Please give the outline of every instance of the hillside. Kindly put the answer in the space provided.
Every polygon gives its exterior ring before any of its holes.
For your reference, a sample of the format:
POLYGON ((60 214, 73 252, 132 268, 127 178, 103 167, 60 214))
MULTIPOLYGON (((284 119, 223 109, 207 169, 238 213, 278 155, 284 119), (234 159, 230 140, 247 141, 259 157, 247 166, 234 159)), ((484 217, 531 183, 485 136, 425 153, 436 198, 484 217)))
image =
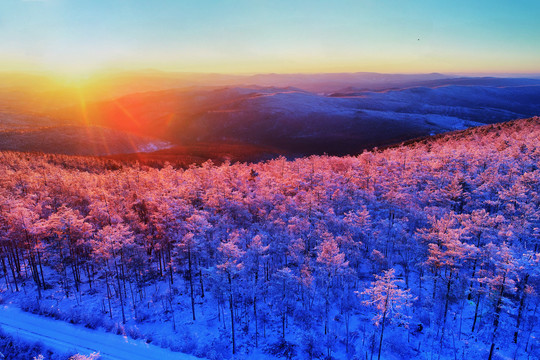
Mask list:
POLYGON ((227 162, 257 162, 279 157, 287 154, 277 149, 246 144, 226 142, 216 142, 208 143, 201 142, 184 146, 178 145, 155 151, 131 153, 126 153, 106 156, 105 158, 128 163, 136 161, 144 165, 161 168, 167 163, 177 168, 187 168, 194 165, 200 165, 210 160, 215 164, 221 164, 227 162))
POLYGON ((154 138, 139 136, 113 129, 96 126, 81 126, 65 125, 59 126, 43 127, 0 131, 0 149, 7 150, 53 153, 72 155, 106 155, 144 152, 153 152, 171 146, 168 142, 154 138))
MULTIPOLYGON (((87 104, 84 117, 92 123, 138 134, 150 134, 183 146, 203 142, 233 142, 280 149, 284 154, 293 153, 304 155, 327 153, 333 155, 355 154, 376 146, 383 146, 418 137, 540 114, 540 81, 527 79, 498 79, 470 81, 461 80, 461 85, 455 80, 448 85, 441 81, 424 86, 378 91, 345 91, 324 95, 292 87, 230 87, 214 89, 170 90, 132 94, 110 101, 87 104)), ((79 108, 62 109, 53 116, 68 121, 75 121, 82 116, 79 108)))
POLYGON ((0 273, 0 295, 3 302, 45 316, 145 339, 153 344, 211 359, 232 358, 234 353, 247 358, 367 358, 381 350, 383 359, 481 359, 492 358, 539 358, 540 229, 540 118, 536 117, 445 134, 355 156, 312 156, 289 161, 282 157, 264 162, 214 165, 210 162, 184 169, 166 166, 159 168, 101 158, 10 152, 0 152, 0 273))

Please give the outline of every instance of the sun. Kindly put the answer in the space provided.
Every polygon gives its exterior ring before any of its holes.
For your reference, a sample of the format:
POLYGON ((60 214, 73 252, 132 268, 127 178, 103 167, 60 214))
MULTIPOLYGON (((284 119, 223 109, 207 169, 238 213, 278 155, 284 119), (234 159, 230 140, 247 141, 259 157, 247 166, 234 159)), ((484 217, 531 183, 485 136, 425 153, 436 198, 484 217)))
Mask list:
POLYGON ((53 75, 56 81, 61 85, 69 87, 80 88, 85 87, 94 74, 87 72, 55 72, 53 75))

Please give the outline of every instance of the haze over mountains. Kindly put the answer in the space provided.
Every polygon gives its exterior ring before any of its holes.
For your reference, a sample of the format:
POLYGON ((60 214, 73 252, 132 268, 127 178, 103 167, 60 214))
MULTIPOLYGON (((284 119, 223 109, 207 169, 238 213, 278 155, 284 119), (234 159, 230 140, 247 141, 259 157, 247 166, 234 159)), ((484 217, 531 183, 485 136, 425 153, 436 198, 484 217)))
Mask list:
POLYGON ((252 160, 282 154, 293 156, 326 153, 339 155, 359 152, 367 148, 388 145, 410 139, 480 125, 533 116, 540 114, 540 78, 457 77, 434 73, 415 75, 364 73, 344 74, 270 74, 247 76, 208 74, 172 74, 153 71, 135 73, 110 74, 87 80, 81 87, 58 83, 44 76, 3 74, 0 89, 0 149, 52 152, 91 155, 103 155, 167 149, 169 156, 184 155, 203 144, 228 150, 246 145, 253 154, 252 160))

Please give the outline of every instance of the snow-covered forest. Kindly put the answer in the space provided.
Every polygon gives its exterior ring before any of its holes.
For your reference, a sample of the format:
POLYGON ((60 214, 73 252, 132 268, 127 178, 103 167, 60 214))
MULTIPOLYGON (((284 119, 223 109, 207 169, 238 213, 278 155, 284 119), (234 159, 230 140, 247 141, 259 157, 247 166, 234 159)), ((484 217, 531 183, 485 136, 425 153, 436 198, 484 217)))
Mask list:
POLYGON ((0 298, 33 312, 141 338, 158 345, 210 359, 259 356, 307 359, 494 359, 501 356, 512 359, 539 359, 540 355, 538 318, 540 298, 540 117, 457 132, 402 146, 345 157, 315 156, 293 160, 282 158, 254 164, 206 164, 178 170, 169 165, 157 168, 96 158, 9 152, 0 152, 0 298))

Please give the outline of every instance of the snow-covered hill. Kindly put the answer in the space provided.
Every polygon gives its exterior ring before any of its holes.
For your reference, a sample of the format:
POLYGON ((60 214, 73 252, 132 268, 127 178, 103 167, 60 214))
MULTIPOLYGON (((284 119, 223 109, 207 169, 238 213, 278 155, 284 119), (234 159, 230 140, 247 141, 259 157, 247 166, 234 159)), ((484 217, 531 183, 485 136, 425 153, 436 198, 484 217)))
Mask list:
MULTIPOLYGON (((229 141, 274 147, 286 153, 312 154, 317 153, 343 154, 360 152, 364 149, 376 146, 382 146, 410 139, 484 124, 510 120, 540 114, 540 81, 533 79, 481 79, 476 82, 462 80, 458 82, 454 80, 447 85, 441 80, 425 82, 430 85, 379 91, 354 91, 326 94, 321 94, 290 87, 228 87, 216 89, 169 90, 128 95, 114 101, 94 103, 88 106, 87 113, 91 122, 104 126, 130 131, 140 134, 148 134, 180 144, 229 141)), ((61 110, 56 115, 66 121, 76 120, 78 109, 61 110)))
MULTIPOLYGON (((182 146, 197 146, 202 143, 231 143, 270 147, 285 155, 332 154, 340 155, 360 152, 369 148, 388 145, 411 139, 474 126, 533 116, 540 114, 540 79, 447 76, 439 74, 409 75, 361 73, 351 74, 291 74, 287 75, 269 74, 246 77, 236 76, 192 76, 181 79, 175 74, 148 73, 125 75, 109 79, 109 92, 101 97, 91 96, 84 103, 62 100, 69 90, 56 91, 63 96, 54 97, 55 92, 39 93, 37 89, 0 92, 0 113, 0 128, 6 129, 18 122, 27 130, 38 127, 91 124, 145 137, 150 136, 182 146), (53 97, 51 101, 41 101, 36 112, 25 108, 25 98, 32 105, 39 96, 53 97), (141 80, 130 88, 129 81, 141 80), (123 94, 111 100, 112 94, 123 94)), ((20 147, 11 141, 9 149, 31 149, 19 136, 20 147)), ((132 151, 134 147, 119 145, 115 152, 132 151)), ((141 149, 161 148, 142 144, 141 149)), ((60 151, 51 144, 46 151, 60 151)), ((102 154, 111 152, 93 151, 102 154)), ((137 145, 142 141, 133 140, 137 145)))

